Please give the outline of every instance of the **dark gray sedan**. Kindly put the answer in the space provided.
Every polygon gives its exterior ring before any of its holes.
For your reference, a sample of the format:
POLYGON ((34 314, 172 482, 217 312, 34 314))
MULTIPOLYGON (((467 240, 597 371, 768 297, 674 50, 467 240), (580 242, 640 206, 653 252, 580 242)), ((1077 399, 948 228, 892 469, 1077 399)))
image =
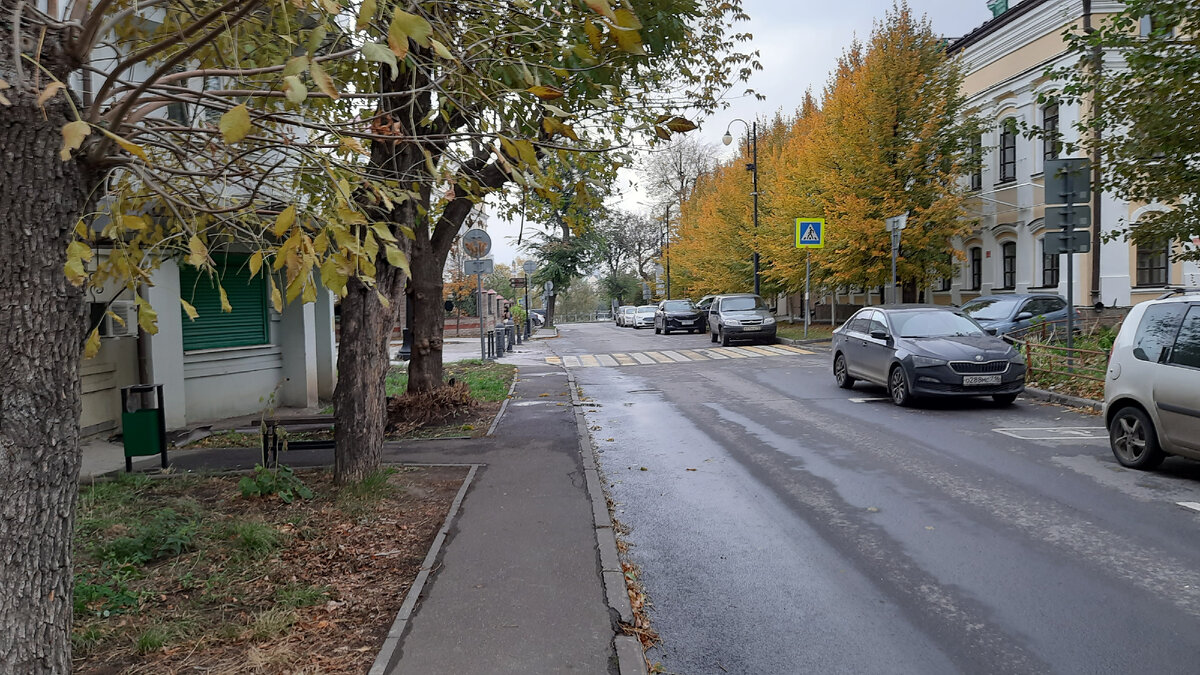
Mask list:
POLYGON ((920 396, 991 396, 998 404, 1011 404, 1024 389, 1025 363, 1020 353, 1007 343, 986 333, 976 322, 954 309, 936 306, 898 305, 862 309, 834 332, 832 344, 834 377, 840 387, 848 389, 859 379, 886 386, 893 403, 904 407, 920 396))
POLYGON ((655 333, 668 334, 673 330, 685 330, 689 333, 702 331, 703 327, 700 313, 690 300, 684 299, 680 300, 664 300, 659 303, 655 316, 655 333))
POLYGON ((999 336, 1022 331, 1039 322, 1051 323, 1065 320, 1067 316, 1067 304, 1065 299, 1060 296, 1052 294, 998 294, 976 298, 963 304, 959 309, 978 323, 985 329, 999 336))

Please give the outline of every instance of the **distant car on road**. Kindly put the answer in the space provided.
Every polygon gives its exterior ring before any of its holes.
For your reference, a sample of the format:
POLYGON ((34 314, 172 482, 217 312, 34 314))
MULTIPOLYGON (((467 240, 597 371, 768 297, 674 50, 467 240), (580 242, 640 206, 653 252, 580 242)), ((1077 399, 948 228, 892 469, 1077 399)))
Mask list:
POLYGON ((627 327, 632 327, 634 314, 637 308, 636 306, 629 305, 631 306, 622 306, 618 309, 616 321, 618 326, 627 327))
POLYGON ((673 330, 685 330, 689 333, 698 332, 702 329, 701 314, 689 299, 681 300, 664 300, 660 302, 656 310, 654 324, 656 333, 669 334, 673 330))
POLYGON ((776 333, 776 320, 761 297, 753 294, 731 294, 716 296, 710 304, 707 323, 712 342, 719 342, 725 347, 735 340, 747 340, 771 343, 775 341, 776 333))
POLYGON ((658 307, 654 305, 645 305, 636 307, 633 317, 629 322, 636 330, 644 327, 653 327, 655 324, 655 313, 658 307))
POLYGON ((985 332, 978 324, 956 309, 930 305, 894 305, 863 308, 832 333, 833 374, 840 388, 850 389, 859 379, 886 386, 894 404, 907 407, 919 396, 990 396, 999 404, 1010 405, 1024 389, 1025 363, 1021 354, 1006 342, 985 332))
POLYGON ((1026 329, 1036 322, 1051 322, 1062 321, 1067 318, 1067 303, 1065 299, 1055 294, 999 294, 979 297, 965 303, 959 308, 962 312, 976 321, 987 331, 999 335, 1005 335, 1026 329))
POLYGON ((1155 469, 1168 454, 1200 460, 1200 294, 1199 290, 1135 305, 1125 319, 1112 348, 1106 376, 1104 415, 1112 450, 1120 465, 1146 470, 1155 469))
POLYGON ((718 295, 704 295, 695 305, 701 316, 702 324, 701 332, 708 332, 707 317, 712 303, 717 296, 718 295))

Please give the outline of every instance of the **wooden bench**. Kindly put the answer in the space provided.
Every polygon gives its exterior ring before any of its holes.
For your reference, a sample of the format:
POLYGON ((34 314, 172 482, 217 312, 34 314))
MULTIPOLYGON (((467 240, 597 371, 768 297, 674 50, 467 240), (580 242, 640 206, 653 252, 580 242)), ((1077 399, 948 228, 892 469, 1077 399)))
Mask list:
MULTIPOLYGON (((263 466, 272 466, 271 462, 278 463, 278 454, 283 444, 283 439, 280 434, 281 430, 285 432, 287 427, 320 426, 333 430, 335 426, 335 417, 331 415, 316 415, 301 417, 291 417, 283 419, 274 419, 266 421, 262 433, 262 452, 263 466)), ((331 449, 335 447, 334 439, 323 440, 287 440, 287 449, 331 449)))

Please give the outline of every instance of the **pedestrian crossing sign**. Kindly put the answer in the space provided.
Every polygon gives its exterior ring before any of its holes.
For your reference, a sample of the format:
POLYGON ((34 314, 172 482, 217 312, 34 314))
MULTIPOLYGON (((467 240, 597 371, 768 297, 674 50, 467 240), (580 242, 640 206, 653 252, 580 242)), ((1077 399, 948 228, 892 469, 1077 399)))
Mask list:
POLYGON ((795 235, 797 248, 823 248, 825 240, 825 220, 821 218, 796 218, 796 233, 795 235))

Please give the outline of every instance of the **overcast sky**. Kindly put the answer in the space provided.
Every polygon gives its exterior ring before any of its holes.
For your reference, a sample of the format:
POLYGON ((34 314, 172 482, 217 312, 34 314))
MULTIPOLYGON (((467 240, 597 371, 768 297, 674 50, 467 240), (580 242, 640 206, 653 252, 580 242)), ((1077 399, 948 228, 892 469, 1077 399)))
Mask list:
MULTIPOLYGON (((752 19, 743 29, 754 36, 752 49, 759 50, 763 70, 754 74, 748 86, 767 97, 762 102, 751 97, 731 99, 729 108, 702 122, 701 129, 691 132, 717 144, 733 118, 752 120, 755 116, 766 117, 781 109, 790 114, 800 103, 807 88, 819 94, 843 49, 856 37, 864 39, 869 35, 874 21, 881 19, 892 4, 891 0, 836 0, 821 2, 810 0, 743 0, 743 6, 752 19)), ((949 38, 960 37, 991 17, 985 0, 908 0, 914 13, 927 15, 936 31, 949 38)), ((519 253, 515 246, 517 225, 494 220, 488 227, 493 239, 493 253, 496 261, 508 263, 519 253)), ((645 211, 639 203, 645 199, 624 180, 622 187, 624 194, 619 205, 630 210, 645 211)), ((733 135, 745 135, 745 128, 740 124, 734 124, 733 135)), ((738 95, 746 87, 738 86, 733 93, 738 95)))

